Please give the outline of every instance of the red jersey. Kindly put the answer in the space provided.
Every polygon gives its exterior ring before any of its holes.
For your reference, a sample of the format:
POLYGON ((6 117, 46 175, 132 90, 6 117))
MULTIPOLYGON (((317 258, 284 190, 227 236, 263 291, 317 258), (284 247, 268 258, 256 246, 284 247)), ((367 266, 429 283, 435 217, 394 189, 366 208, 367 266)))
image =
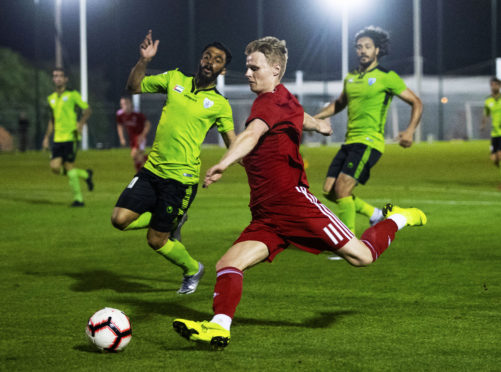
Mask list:
POLYGON ((308 183, 304 169, 303 161, 298 149, 301 142, 304 114, 304 110, 297 100, 281 83, 271 92, 259 95, 254 101, 250 115, 246 121, 246 125, 255 119, 261 119, 269 126, 269 130, 260 138, 256 146, 243 160, 247 175, 250 188, 250 207, 254 206, 270 198, 291 190, 298 185, 308 187, 308 183))
POLYGON ((116 120, 117 124, 125 127, 128 133, 129 139, 131 140, 141 134, 144 129, 145 125, 146 119, 145 115, 139 112, 133 112, 127 113, 120 109, 116 114, 116 120))

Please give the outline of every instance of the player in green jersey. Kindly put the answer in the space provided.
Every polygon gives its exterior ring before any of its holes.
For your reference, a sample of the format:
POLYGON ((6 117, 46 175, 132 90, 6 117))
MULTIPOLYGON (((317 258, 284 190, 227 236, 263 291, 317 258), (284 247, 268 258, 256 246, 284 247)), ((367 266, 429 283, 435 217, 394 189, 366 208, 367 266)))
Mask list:
POLYGON ((50 110, 50 117, 45 136, 43 140, 43 148, 48 150, 51 133, 54 133, 50 166, 53 173, 67 175, 74 199, 71 207, 80 207, 84 206, 83 198, 80 186, 80 179, 85 180, 89 191, 93 190, 94 186, 92 178, 93 172, 90 168, 86 170, 77 168, 74 165, 76 157, 78 144, 83 126, 91 114, 91 110, 88 104, 83 101, 79 93, 75 90, 67 90, 68 79, 63 68, 57 68, 52 71, 53 82, 57 91, 48 96, 48 102, 50 110), (77 120, 77 107, 82 111, 79 121, 77 120))
MULTIPOLYGON (((484 107, 484 111, 482 121, 481 130, 485 130, 487 126, 490 116, 491 120, 491 159, 496 167, 497 167, 501 170, 500 164, 501 158, 501 95, 500 91, 501 85, 501 81, 496 77, 492 77, 490 80, 491 95, 485 100, 484 107)), ((501 184, 497 187, 501 190, 501 184)))
POLYGON ((375 165, 384 151, 384 129, 387 111, 393 96, 397 96, 412 107, 408 128, 399 134, 399 144, 406 149, 412 145, 414 133, 422 115, 422 104, 420 99, 411 91, 394 71, 389 71, 379 66, 379 59, 388 53, 389 37, 387 32, 378 27, 370 26, 358 32, 355 37, 355 47, 359 62, 358 69, 349 73, 344 80, 344 87, 340 96, 317 114, 315 118, 324 119, 338 113, 348 106, 348 124, 345 142, 331 163, 322 189, 328 199, 338 204, 338 216, 354 233, 356 212, 368 216, 372 225, 383 219, 382 211, 352 194, 357 183, 365 184, 369 177, 371 168, 375 165))
POLYGON ((183 269, 184 278, 178 293, 187 294, 194 292, 204 272, 204 265, 191 257, 176 233, 196 195, 199 179, 201 146, 209 129, 215 124, 228 148, 235 137, 232 111, 227 99, 216 90, 216 82, 218 75, 225 74, 227 65, 231 62, 231 53, 222 43, 214 42, 204 47, 196 76, 190 76, 176 69, 158 75, 145 76, 147 65, 157 53, 159 40, 153 41, 151 29, 140 46, 140 59, 130 73, 127 86, 130 93, 164 93, 167 97, 157 129, 153 145, 145 165, 136 175, 120 196, 112 215, 112 225, 121 230, 148 228, 147 239, 148 243, 156 252, 183 269))

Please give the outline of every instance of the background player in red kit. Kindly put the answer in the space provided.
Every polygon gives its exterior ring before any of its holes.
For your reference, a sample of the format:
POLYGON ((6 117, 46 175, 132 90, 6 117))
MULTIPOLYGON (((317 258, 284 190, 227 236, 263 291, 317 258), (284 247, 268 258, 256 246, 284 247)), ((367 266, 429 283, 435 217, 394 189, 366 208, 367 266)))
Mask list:
POLYGON ((131 98, 125 96, 120 99, 120 109, 117 111, 116 116, 117 130, 121 146, 126 146, 126 140, 124 134, 124 126, 126 129, 128 134, 131 150, 130 154, 137 172, 143 166, 147 158, 144 152, 146 144, 147 135, 151 127, 150 123, 142 113, 133 111, 131 98))
POLYGON ((200 322, 182 319, 173 320, 173 328, 182 336, 192 341, 204 342, 219 347, 225 347, 230 339, 230 326, 242 293, 243 271, 265 260, 272 261, 275 256, 291 244, 302 250, 317 254, 323 251, 333 251, 354 266, 366 266, 375 261, 391 243, 397 231, 405 226, 424 225, 427 221, 423 212, 415 208, 406 209, 387 204, 383 210, 387 218, 366 230, 360 240, 326 207, 317 200, 308 190, 308 184, 299 150, 303 130, 315 130, 324 134, 331 134, 330 125, 306 114, 297 100, 280 82, 285 71, 287 60, 287 50, 285 42, 273 37, 266 37, 250 43, 246 49, 246 74, 251 90, 258 95, 254 102, 244 131, 239 134, 219 163, 208 170, 204 182, 205 187, 219 180, 228 167, 242 159, 249 180, 252 221, 216 265, 217 275, 213 301, 214 316, 211 321, 200 322))

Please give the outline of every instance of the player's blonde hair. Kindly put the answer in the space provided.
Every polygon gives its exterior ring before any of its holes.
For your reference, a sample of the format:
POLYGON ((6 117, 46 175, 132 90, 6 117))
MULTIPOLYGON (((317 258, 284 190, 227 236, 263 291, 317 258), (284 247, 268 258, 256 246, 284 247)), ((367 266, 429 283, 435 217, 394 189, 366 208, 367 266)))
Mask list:
POLYGON ((279 40, 278 38, 271 36, 267 36, 253 41, 248 44, 245 50, 245 53, 247 56, 255 52, 259 52, 263 53, 269 65, 279 64, 280 68, 279 80, 281 80, 284 75, 286 68, 288 57, 288 52, 285 40, 279 40))

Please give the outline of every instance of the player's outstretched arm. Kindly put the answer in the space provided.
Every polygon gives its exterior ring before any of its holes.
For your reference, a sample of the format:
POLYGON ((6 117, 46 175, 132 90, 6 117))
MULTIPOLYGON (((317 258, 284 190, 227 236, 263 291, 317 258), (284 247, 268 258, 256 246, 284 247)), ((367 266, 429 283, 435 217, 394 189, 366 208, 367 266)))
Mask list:
POLYGON ((318 113, 313 117, 316 119, 325 119, 338 113, 344 109, 348 103, 347 98, 344 91, 343 91, 337 99, 326 106, 318 113))
POLYGON ((419 124, 422 114, 423 106, 421 101, 419 97, 411 90, 407 88, 398 96, 412 107, 411 112, 411 116, 409 124, 406 130, 400 133, 398 138, 400 146, 407 148, 411 146, 413 142, 413 136, 416 129, 419 124))
POLYGON ((305 112, 304 115, 303 129, 307 131, 315 131, 325 136, 330 136, 333 132, 329 119, 316 119, 310 115, 305 112))
POLYGON ((158 46, 160 41, 158 40, 153 41, 152 34, 152 30, 149 31, 142 43, 140 45, 140 59, 130 72, 126 87, 128 92, 134 94, 141 93, 141 82, 145 76, 147 64, 151 61, 156 54, 158 49, 158 46))
POLYGON ((252 151, 258 142, 260 137, 269 130, 268 125, 260 119, 254 119, 247 125, 246 129, 237 136, 226 153, 222 158, 219 163, 209 169, 206 174, 204 181, 203 187, 207 187, 211 184, 218 181, 222 176, 223 172, 231 165, 239 161, 240 160, 252 151))

